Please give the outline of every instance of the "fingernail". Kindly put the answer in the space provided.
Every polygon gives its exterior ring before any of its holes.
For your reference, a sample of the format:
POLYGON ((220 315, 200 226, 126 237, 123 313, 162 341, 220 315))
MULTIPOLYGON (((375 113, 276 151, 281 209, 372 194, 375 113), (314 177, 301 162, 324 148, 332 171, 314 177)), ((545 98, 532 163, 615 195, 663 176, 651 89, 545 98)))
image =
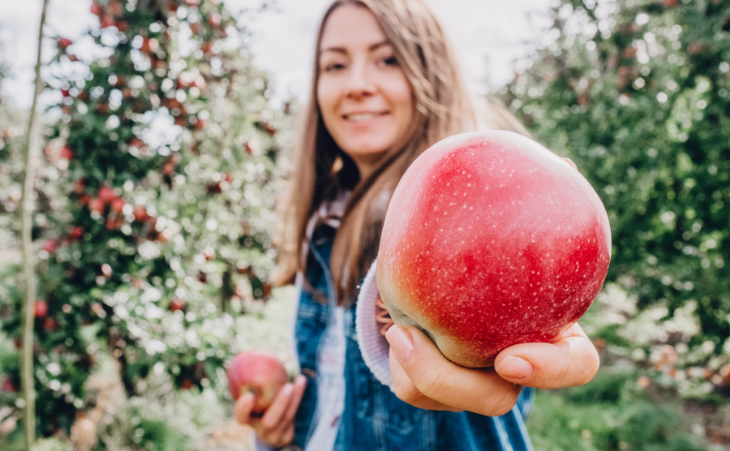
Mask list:
POLYGON ((507 356, 501 361, 496 369, 500 375, 511 378, 522 379, 531 376, 534 370, 532 364, 526 360, 522 358, 514 356, 507 356))
POLYGON ((393 325, 386 334, 386 339, 389 343, 391 348, 399 359, 399 360, 406 361, 411 357, 414 348, 413 339, 409 332, 401 326, 393 325))

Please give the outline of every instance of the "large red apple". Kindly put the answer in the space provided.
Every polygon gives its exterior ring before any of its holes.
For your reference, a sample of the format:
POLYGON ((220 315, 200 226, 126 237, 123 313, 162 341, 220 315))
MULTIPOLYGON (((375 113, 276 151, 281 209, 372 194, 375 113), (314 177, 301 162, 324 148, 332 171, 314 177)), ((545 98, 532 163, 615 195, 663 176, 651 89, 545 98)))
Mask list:
POLYGON ((439 142, 424 152, 405 173, 394 192, 385 219, 377 262, 377 286, 394 323, 417 326, 429 336, 447 358, 465 367, 491 367, 497 353, 512 345, 529 342, 548 342, 584 314, 603 285, 610 261, 611 237, 607 214, 601 201, 589 183, 568 163, 532 140, 514 133, 499 131, 490 131, 458 135, 439 142))
POLYGON ((243 392, 251 392, 257 397, 252 413, 261 414, 270 406, 279 390, 288 382, 288 376, 285 369, 276 357, 267 352, 260 350, 254 350, 240 353, 234 357, 227 371, 229 390, 233 398, 237 399, 243 392))

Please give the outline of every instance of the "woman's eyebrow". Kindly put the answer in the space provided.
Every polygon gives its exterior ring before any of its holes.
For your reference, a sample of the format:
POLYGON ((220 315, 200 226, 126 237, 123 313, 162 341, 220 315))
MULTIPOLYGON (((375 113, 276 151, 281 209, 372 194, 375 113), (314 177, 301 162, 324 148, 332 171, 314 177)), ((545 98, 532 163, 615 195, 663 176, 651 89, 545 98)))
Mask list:
MULTIPOLYGON (((333 46, 331 47, 327 47, 320 50, 320 53, 323 54, 326 52, 332 52, 344 54, 348 53, 346 48, 342 47, 333 46)), ((373 51, 377 49, 382 47, 391 45, 389 41, 382 41, 370 45, 368 48, 369 51, 373 51)))

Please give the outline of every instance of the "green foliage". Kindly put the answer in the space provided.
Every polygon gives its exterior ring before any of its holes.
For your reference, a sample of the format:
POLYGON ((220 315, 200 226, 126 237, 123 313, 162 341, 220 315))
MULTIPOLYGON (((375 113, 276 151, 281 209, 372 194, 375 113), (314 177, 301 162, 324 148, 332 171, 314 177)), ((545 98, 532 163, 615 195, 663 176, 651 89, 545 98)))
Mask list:
MULTIPOLYGON (((47 88, 59 100, 47 113, 57 118, 44 151, 44 167, 37 188, 36 235, 42 238, 38 253, 38 296, 48 303, 48 316, 36 318, 36 377, 39 434, 46 436, 69 429, 78 410, 88 409, 85 384, 98 359, 109 352, 115 359, 128 396, 140 395, 152 374, 166 374, 178 389, 200 388, 221 381, 220 372, 237 343, 236 318, 255 300, 268 300, 272 288, 267 281, 275 253, 271 249, 277 149, 273 140, 283 116, 268 108, 266 75, 252 67, 236 22, 219 2, 109 0, 91 4, 101 26, 88 32, 97 46, 94 61, 77 61, 73 46, 59 46, 59 54, 51 65, 47 88)), ((9 289, 0 290, 0 326, 12 341, 20 337, 20 298, 13 275, 8 275, 9 289)), ((163 422, 151 418, 143 429, 152 449, 181 448, 163 422)), ((1 378, 17 379, 16 368, 3 366, 1 378)))
MULTIPOLYGON (((671 322, 677 311, 689 311, 699 328, 687 334, 669 332, 646 344, 647 358, 653 351, 652 346, 681 344, 690 348, 680 366, 702 366, 716 373, 728 360, 730 329, 730 265, 725 264, 730 251, 730 97, 728 93, 730 46, 730 4, 717 1, 632 1, 604 2, 563 0, 553 10, 554 24, 546 35, 549 42, 531 58, 527 68, 503 92, 506 101, 537 138, 559 154, 572 158, 603 199, 611 222, 614 246, 608 280, 617 284, 634 298, 639 311, 622 314, 626 320, 649 310, 660 315, 652 317, 653 325, 671 322)), ((606 338, 619 339, 608 327, 604 329, 606 338)), ((712 383, 725 385, 722 375, 712 383)))
MULTIPOLYGON (((629 450, 656 451, 660 450, 685 451, 700 451, 705 449, 689 433, 687 424, 680 415, 679 407, 670 403, 657 406, 640 396, 627 399, 603 401, 598 398, 589 399, 585 396, 590 393, 590 389, 582 389, 580 394, 574 389, 563 391, 560 396, 551 392, 538 392, 536 406, 529 420, 528 425, 535 449, 550 451, 571 451, 584 450, 589 451, 629 450)), ((612 387, 605 391, 605 384, 617 382, 621 378, 607 378, 599 382, 604 387, 596 387, 596 393, 616 393, 612 387)))

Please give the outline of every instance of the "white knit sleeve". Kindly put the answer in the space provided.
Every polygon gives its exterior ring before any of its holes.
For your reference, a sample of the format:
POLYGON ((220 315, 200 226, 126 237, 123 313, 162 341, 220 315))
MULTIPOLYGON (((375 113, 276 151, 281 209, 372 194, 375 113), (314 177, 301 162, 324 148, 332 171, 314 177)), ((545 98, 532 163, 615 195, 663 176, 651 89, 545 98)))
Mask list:
POLYGON ((393 383, 389 365, 389 344, 381 332, 382 325, 376 321, 376 301, 378 297, 378 290, 376 282, 376 261, 371 267, 360 289, 356 309, 356 329, 359 347, 364 361, 378 381, 392 388, 393 383))

